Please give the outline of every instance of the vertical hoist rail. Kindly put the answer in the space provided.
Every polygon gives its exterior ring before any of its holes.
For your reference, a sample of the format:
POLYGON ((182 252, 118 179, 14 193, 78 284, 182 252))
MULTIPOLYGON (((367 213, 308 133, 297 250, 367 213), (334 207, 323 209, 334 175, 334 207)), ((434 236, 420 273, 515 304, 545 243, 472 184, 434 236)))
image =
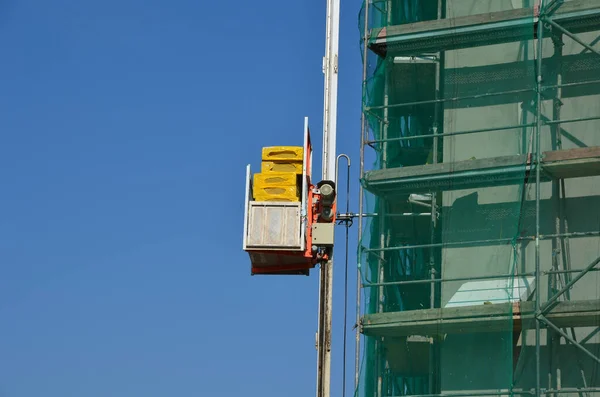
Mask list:
POLYGON ((322 159, 323 163, 322 174, 322 180, 335 180, 336 152, 337 103, 338 79, 338 55, 339 33, 339 0, 328 0, 327 13, 326 49, 323 61, 324 85, 324 108, 323 131, 323 152, 322 159))
MULTIPOLYGON (((336 153, 337 100, 338 78, 338 54, 339 32, 339 0, 328 0, 327 5, 326 34, 326 45, 325 56, 323 60, 324 86, 324 107, 322 161, 322 180, 327 180, 335 182, 336 153)), ((319 302, 319 322, 317 340, 317 397, 330 397, 331 361, 332 296, 333 278, 333 253, 327 262, 321 264, 320 275, 319 302)))

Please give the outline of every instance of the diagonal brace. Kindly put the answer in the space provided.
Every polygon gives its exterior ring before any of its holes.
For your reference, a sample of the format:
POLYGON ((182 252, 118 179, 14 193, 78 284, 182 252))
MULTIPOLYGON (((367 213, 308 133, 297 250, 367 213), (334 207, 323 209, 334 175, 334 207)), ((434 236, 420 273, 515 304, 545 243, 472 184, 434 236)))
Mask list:
POLYGON ((561 296, 566 292, 579 280, 599 263, 600 263, 600 256, 591 263, 576 276, 568 283, 556 294, 545 303, 539 310, 535 315, 542 316, 549 311, 551 305, 561 296))
MULTIPOLYGON (((598 37, 591 42, 590 45, 592 46, 598 43, 599 41, 600 43, 600 36, 598 37)), ((587 49, 585 49, 580 53, 583 54, 585 53, 587 49)))
POLYGON ((600 327, 597 327, 596 329, 589 334, 583 339, 582 339, 580 343, 583 345, 584 344, 597 334, 599 331, 600 333, 600 327))
POLYGON ((545 8, 544 12, 547 14, 553 14, 564 2, 564 0, 551 0, 544 8, 545 8))
POLYGON ((554 324, 541 314, 536 316, 537 320, 544 323, 562 336, 580 350, 595 361, 600 364, 600 358, 599 358, 588 350, 566 333, 562 330, 555 326, 554 324))
POLYGON ((545 18, 544 21, 548 23, 581 45, 586 48, 590 51, 600 56, 600 51, 597 50, 592 47, 591 46, 580 39, 574 34, 570 32, 552 20, 548 18, 545 18))

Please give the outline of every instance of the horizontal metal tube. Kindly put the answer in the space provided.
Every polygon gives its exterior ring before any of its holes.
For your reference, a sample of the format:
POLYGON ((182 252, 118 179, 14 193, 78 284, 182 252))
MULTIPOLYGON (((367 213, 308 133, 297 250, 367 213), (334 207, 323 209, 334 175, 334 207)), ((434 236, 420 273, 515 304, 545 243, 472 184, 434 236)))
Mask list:
POLYGON ((429 56, 394 56, 393 60, 395 64, 410 63, 435 63, 439 60, 437 56, 433 55, 429 56))
MULTIPOLYGON (((385 396, 388 397, 469 397, 480 396, 523 395, 531 395, 535 394, 534 391, 518 390, 508 390, 504 391, 478 391, 459 393, 428 394, 401 396, 385 396)), ((540 391, 544 394, 549 394, 580 393, 589 393, 600 392, 600 388, 562 388, 560 389, 543 389, 540 391)))
POLYGON ((568 119, 563 119, 546 121, 542 121, 543 124, 548 125, 571 123, 589 121, 600 120, 600 116, 597 116, 593 117, 580 118, 568 119))
POLYGON ((448 282, 463 281, 472 281, 492 279, 497 279, 515 277, 523 277, 532 276, 536 273, 533 272, 514 275, 507 274, 503 275, 497 275, 479 276, 471 277, 449 278, 433 279, 411 280, 393 282, 373 283, 363 284, 363 288, 383 286, 401 285, 416 284, 423 284, 448 282))
MULTIPOLYGON (((528 277, 535 276, 535 272, 530 272, 526 273, 498 275, 478 276, 455 278, 426 279, 418 280, 409 280, 403 281, 376 283, 371 283, 363 284, 362 287, 365 288, 383 286, 401 285, 412 284, 426 284, 434 282, 439 283, 461 281, 474 281, 492 279, 511 278, 528 277)), ((542 271, 541 275, 561 274, 581 272, 581 271, 586 269, 570 269, 568 270, 556 270, 542 271)), ((600 271, 600 269, 593 269, 590 271, 600 271)))
MULTIPOLYGON (((429 216, 432 214, 428 213, 421 213, 415 212, 417 213, 394 213, 390 214, 366 213, 361 214, 363 218, 364 217, 376 217, 380 216, 385 217, 393 217, 416 216, 429 216)), ((349 213, 347 214, 339 214, 338 213, 337 218, 355 218, 359 216, 359 214, 355 213, 349 213)))
MULTIPOLYGON (((530 395, 535 394, 531 391, 505 390, 481 390, 479 391, 475 391, 456 393, 427 394, 420 394, 401 396, 404 397, 462 397, 485 396, 498 396, 507 395, 505 396, 514 395, 530 395)), ((385 396, 388 397, 401 397, 399 396, 385 396)))
MULTIPOLYGON (((587 269, 568 269, 564 270, 554 270, 542 271, 542 274, 546 275, 555 274, 562 274, 577 273, 585 270, 587 269)), ((600 271, 600 269, 589 269, 588 272, 591 272, 600 271)))
POLYGON ((508 130, 524 128, 529 127, 533 127, 537 124, 533 123, 527 124, 521 124, 510 126, 481 129, 454 132, 438 134, 431 134, 414 136, 406 137, 390 138, 386 139, 374 140, 367 141, 367 144, 381 143, 385 142, 404 141, 418 139, 424 139, 428 138, 461 135, 488 132, 508 130))
MULTIPOLYGON (((535 236, 522 236, 515 239, 511 239, 507 238, 503 239, 498 239, 476 240, 460 242, 454 242, 430 244, 414 245, 400 246, 381 248, 370 248, 364 249, 364 252, 376 252, 401 250, 421 248, 431 248, 447 246, 466 245, 470 245, 488 243, 496 242, 503 243, 501 242, 522 241, 531 241, 535 240, 535 236)), ((570 237, 574 238, 577 237, 600 236, 600 232, 593 231, 591 232, 573 232, 557 234, 552 234, 540 235, 540 240, 545 240, 560 237, 570 237)))
MULTIPOLYGON (((510 173, 515 174, 521 173, 523 176, 523 181, 514 180, 508 184, 522 185, 525 182, 527 173, 535 168, 530 165, 536 161, 528 158, 526 162, 509 166, 503 166, 495 168, 481 168, 469 171, 463 171, 459 173, 452 173, 448 175, 441 174, 408 178, 412 183, 415 180, 427 180, 430 182, 440 180, 445 182, 456 177, 466 178, 488 176, 502 176, 510 173)), ((392 178, 379 181, 370 181, 369 184, 371 187, 375 187, 383 185, 393 185, 401 182, 403 178, 392 178)), ((525 155, 523 155, 523 160, 525 160, 525 155)), ((533 184, 535 181, 529 183, 533 184)))
POLYGON ((425 248, 429 248, 449 246, 464 245, 471 245, 488 243, 495 242, 511 242, 514 240, 510 238, 504 239, 496 239, 478 240, 462 242, 452 242, 442 243, 426 244, 414 245, 400 246, 381 248, 369 248, 364 250, 364 252, 375 252, 394 251, 398 251, 410 249, 425 248))
MULTIPOLYGON (((524 128, 535 127, 536 123, 530 123, 526 124, 523 124, 492 128, 471 130, 453 132, 438 134, 430 134, 414 136, 382 139, 371 140, 364 142, 368 145, 387 142, 406 141, 420 139, 426 139, 436 137, 441 137, 463 135, 487 132, 502 131, 524 128)), ((549 125, 573 123, 580 122, 600 120, 600 116, 595 116, 593 117, 579 118, 555 120, 541 121, 545 125, 549 125)))
MULTIPOLYGON (((521 93, 528 92, 535 92, 535 89, 521 89, 519 90, 513 90, 494 93, 481 94, 477 95, 462 97, 445 98, 433 100, 409 102, 398 104, 374 106, 370 107, 364 107, 364 111, 368 112, 371 110, 379 110, 387 108, 391 108, 411 106, 447 102, 452 102, 473 99, 478 99, 486 97, 521 93)), ((600 82, 600 80, 592 80, 584 82, 568 83, 556 85, 543 86, 543 89, 549 89, 563 87, 570 87, 582 85, 596 84, 600 82)))
POLYGON ((600 56, 600 52, 592 47, 588 44, 584 42, 575 35, 558 24, 551 19, 546 17, 544 21, 548 23, 581 45, 590 51, 594 53, 599 56, 600 56))
POLYGON ((550 234, 540 235, 540 239, 547 239, 559 237, 579 237, 596 236, 600 236, 600 231, 592 231, 588 232, 574 232, 555 234, 550 234))
POLYGON ((471 99, 477 99, 489 97, 520 93, 529 92, 535 92, 535 89, 522 89, 518 90, 514 90, 506 91, 495 93, 489 93, 462 97, 446 98, 433 100, 409 102, 400 104, 384 105, 369 107, 364 107, 364 111, 368 112, 372 110, 377 110, 403 107, 428 104, 448 102, 453 102, 471 99))
POLYGON ((600 84, 600 80, 591 80, 587 81, 570 83, 559 84, 553 85, 543 86, 543 89, 551 89, 558 88, 571 87, 585 85, 596 84, 600 84))

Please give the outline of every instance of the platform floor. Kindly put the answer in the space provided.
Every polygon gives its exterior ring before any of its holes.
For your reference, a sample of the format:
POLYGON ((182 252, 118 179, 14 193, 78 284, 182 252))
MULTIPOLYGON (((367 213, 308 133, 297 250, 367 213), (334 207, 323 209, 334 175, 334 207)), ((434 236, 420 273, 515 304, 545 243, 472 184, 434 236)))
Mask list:
MULTIPOLYGON (((533 39, 536 34, 536 27, 538 19, 533 8, 519 9, 437 20, 390 26, 378 29, 373 29, 369 42, 370 49, 379 55, 384 56, 389 52, 399 55, 410 55, 472 47, 533 39)), ((600 29, 600 7, 597 0, 574 0, 561 4, 551 15, 551 19, 573 33, 577 33, 600 29)))
MULTIPOLYGON (((364 177, 364 184, 367 190, 377 195, 423 193, 439 190, 453 190, 514 184, 521 184, 527 181, 531 182, 531 172, 534 168, 527 155, 513 155, 490 158, 396 168, 391 168, 368 171, 364 177)), ((544 152, 542 156, 542 181, 548 181, 557 178, 574 178, 600 175, 600 146, 544 152)))
MULTIPOLYGON (((508 303, 410 311, 364 315, 361 325, 363 335, 380 337, 384 336, 395 337, 418 335, 436 336, 446 334, 460 334, 486 332, 511 332, 535 328, 534 307, 535 303, 529 300, 518 304, 508 303)), ((559 328, 572 327, 597 326, 600 322, 600 300, 585 300, 581 301, 559 301, 545 317, 559 328)))

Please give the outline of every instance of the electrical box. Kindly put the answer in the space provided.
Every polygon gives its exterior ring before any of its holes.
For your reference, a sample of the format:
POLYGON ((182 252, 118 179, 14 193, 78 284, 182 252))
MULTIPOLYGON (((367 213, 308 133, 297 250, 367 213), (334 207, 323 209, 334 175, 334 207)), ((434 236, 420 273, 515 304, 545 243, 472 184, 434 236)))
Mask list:
POLYGON ((318 246, 334 246, 334 231, 335 223, 316 223, 312 225, 312 244, 318 246))

